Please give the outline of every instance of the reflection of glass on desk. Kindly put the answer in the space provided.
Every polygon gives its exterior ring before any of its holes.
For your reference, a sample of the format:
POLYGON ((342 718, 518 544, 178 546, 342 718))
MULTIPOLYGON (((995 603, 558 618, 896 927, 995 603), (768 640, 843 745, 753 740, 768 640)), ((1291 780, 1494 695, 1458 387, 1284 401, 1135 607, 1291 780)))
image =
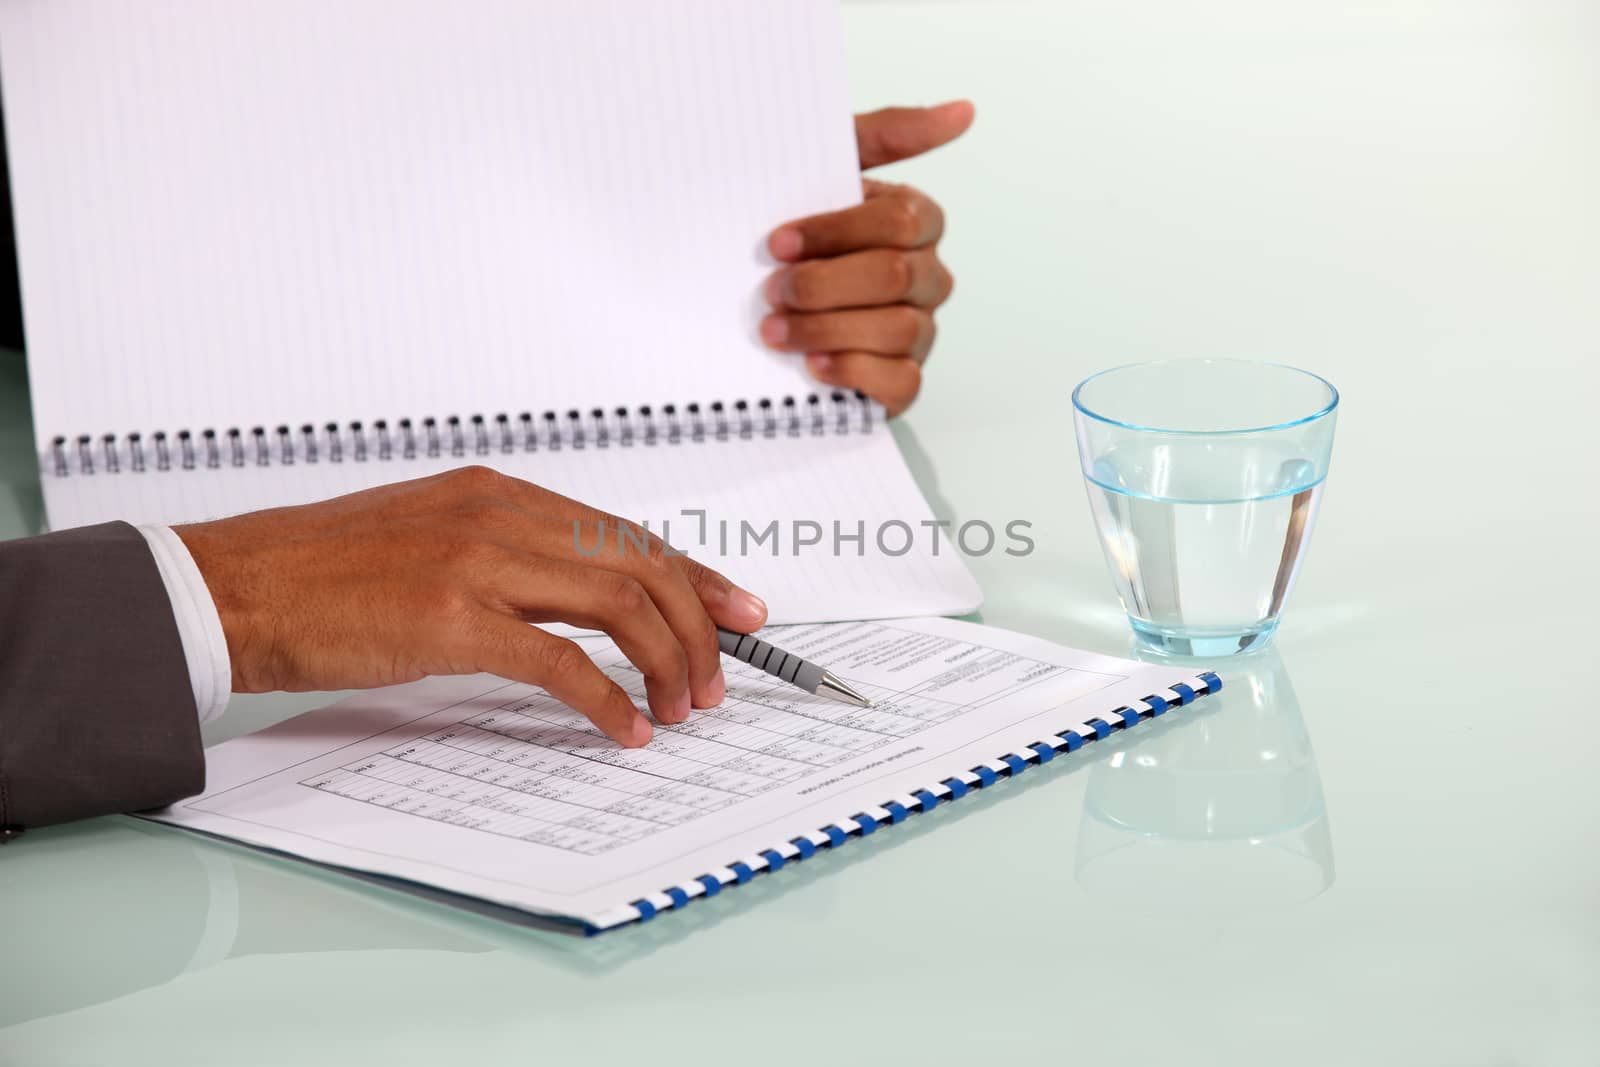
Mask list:
POLYGON ((1090 769, 1077 846, 1076 871, 1079 884, 1092 895, 1211 914, 1249 911, 1265 906, 1310 900, 1334 882, 1332 844, 1319 774, 1298 701, 1276 650, 1230 661, 1222 693, 1195 706, 1193 720, 1173 722, 1169 728, 1113 754, 1090 769))

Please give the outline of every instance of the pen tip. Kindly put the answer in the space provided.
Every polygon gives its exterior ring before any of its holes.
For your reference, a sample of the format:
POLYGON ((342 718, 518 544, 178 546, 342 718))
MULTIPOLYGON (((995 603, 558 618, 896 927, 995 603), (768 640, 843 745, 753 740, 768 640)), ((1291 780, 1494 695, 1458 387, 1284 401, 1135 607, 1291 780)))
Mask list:
POLYGON ((826 696, 863 709, 874 707, 872 701, 829 672, 825 672, 815 691, 819 695, 826 696))

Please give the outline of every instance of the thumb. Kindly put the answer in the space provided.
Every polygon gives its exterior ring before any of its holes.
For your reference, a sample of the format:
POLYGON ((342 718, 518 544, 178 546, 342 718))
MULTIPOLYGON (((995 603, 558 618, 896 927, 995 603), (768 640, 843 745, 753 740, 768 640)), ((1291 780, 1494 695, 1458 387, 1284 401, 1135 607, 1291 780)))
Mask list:
POLYGON ((757 596, 735 585, 723 575, 683 555, 673 555, 673 561, 698 595, 707 613, 716 624, 740 633, 754 633, 766 624, 768 616, 766 604, 757 596))
POLYGON ((952 141, 968 129, 975 117, 975 108, 969 101, 959 100, 932 107, 906 108, 889 108, 856 116, 855 125, 861 169, 866 169, 917 156, 952 141))

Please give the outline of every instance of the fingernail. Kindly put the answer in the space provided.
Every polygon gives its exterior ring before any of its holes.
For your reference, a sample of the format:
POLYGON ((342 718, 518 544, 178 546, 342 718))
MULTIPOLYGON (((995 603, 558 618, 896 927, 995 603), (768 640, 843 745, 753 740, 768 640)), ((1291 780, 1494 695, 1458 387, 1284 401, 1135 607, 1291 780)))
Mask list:
POLYGON ((797 228, 790 226, 784 226, 774 231, 769 240, 769 248, 775 258, 782 260, 791 260, 799 257, 803 249, 803 236, 797 228))
POLYGON ((770 275, 766 275, 766 285, 762 285, 762 292, 766 297, 766 302, 774 307, 784 307, 784 272, 775 269, 770 275))
POLYGON ((726 698, 726 683, 724 671, 720 667, 713 677, 708 687, 708 698, 712 707, 718 706, 726 698))
POLYGON ((767 617, 767 606, 758 596, 736 587, 732 592, 729 603, 730 609, 746 624, 748 629, 755 629, 764 623, 767 617))
POLYGON ((784 344, 789 336, 789 324, 783 316, 773 315, 763 319, 760 328, 760 332, 763 339, 768 345, 777 346, 784 344))
POLYGON ((687 720, 691 712, 691 695, 688 689, 685 689, 681 696, 675 701, 671 710, 669 722, 673 724, 678 724, 687 720))
POLYGON ((826 380, 833 368, 833 358, 826 354, 813 353, 806 356, 806 362, 808 369, 813 376, 819 379, 826 380))

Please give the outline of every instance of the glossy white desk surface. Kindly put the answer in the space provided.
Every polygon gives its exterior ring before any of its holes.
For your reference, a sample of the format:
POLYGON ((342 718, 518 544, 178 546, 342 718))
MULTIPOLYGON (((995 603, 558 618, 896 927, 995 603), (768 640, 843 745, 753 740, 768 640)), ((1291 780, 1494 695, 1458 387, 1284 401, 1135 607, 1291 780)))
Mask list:
MULTIPOLYGON (((960 279, 921 403, 899 429, 925 487, 947 517, 1033 521, 1038 552, 976 561, 990 622, 1113 653, 1128 648, 1075 470, 1067 392, 1088 371, 1141 357, 1219 355, 1286 360, 1323 372, 1343 390, 1344 406, 1323 518, 1273 658, 1230 667, 1218 705, 1093 748, 923 818, 637 928, 585 942, 468 917, 324 873, 119 818, 32 833, 0 854, 0 1061, 7 1064, 950 1063, 1000 1058, 1098 1064, 1592 1064, 1600 1061, 1600 720, 1594 715, 1600 318, 1600 14, 1592 3, 1169 3, 857 3, 845 9, 859 104, 975 97, 981 119, 967 142, 902 172, 940 194, 951 217, 947 250, 960 279)), ((1 534, 15 536, 39 520, 19 367, 3 358, 1 534)), ((257 729, 318 699, 237 699, 209 740, 257 729)))

